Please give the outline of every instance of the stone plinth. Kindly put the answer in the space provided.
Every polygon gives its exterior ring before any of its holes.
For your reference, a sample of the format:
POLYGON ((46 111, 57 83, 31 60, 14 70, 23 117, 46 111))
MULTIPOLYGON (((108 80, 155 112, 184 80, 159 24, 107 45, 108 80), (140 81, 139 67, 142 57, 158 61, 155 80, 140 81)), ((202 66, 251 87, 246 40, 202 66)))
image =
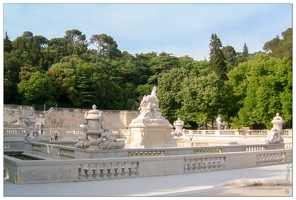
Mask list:
POLYGON ((176 147, 177 145, 175 140, 174 140, 171 135, 172 127, 170 124, 131 124, 130 127, 130 138, 129 143, 126 144, 125 148, 145 148, 164 147, 176 147))
POLYGON ((157 88, 154 86, 150 95, 144 96, 140 104, 139 111, 140 109, 140 115, 135 119, 133 119, 129 125, 130 135, 126 143, 125 148, 144 148, 165 147, 177 147, 176 142, 171 134, 173 126, 169 122, 168 120, 163 117, 161 113, 158 105, 159 105, 158 99, 156 94, 157 88))

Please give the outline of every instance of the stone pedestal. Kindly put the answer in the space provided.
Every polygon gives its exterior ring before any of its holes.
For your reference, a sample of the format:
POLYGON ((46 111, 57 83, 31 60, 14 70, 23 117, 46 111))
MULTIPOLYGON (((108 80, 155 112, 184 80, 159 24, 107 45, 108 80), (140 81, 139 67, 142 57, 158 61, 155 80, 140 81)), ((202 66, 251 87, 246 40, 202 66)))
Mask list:
POLYGON ((156 93, 157 88, 154 86, 151 95, 144 96, 140 104, 139 111, 140 109, 140 114, 137 118, 132 120, 129 126, 130 135, 126 143, 125 148, 144 148, 165 147, 175 147, 177 146, 176 142, 171 134, 173 126, 169 122, 168 120, 163 117, 158 106, 158 99, 156 93))
POLYGON ((165 147, 176 147, 177 145, 175 140, 173 139, 171 134, 172 130, 172 126, 170 126, 170 124, 131 124, 130 127, 130 142, 126 144, 125 148, 144 148, 165 147))

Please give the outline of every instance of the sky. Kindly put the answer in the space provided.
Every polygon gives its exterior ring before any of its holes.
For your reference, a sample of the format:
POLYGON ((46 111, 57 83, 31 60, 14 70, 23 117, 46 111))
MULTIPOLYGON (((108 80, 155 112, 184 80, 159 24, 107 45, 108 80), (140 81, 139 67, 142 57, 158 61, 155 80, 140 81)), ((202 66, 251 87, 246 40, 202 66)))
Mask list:
POLYGON ((264 44, 279 35, 281 39, 281 33, 289 28, 292 28, 293 6, 292 2, 284 3, 199 3, 200 1, 190 1, 194 3, 179 3, 175 1, 160 3, 140 3, 134 2, 114 3, 105 3, 101 1, 95 1, 96 3, 89 1, 70 3, 66 1, 45 1, 46 3, 39 4, 33 1, 24 3, 20 1, 12 1, 3 2, 3 39, 6 31, 11 41, 22 35, 24 31, 29 31, 36 35, 40 35, 48 39, 64 37, 67 30, 77 29, 86 35, 87 41, 93 34, 100 34, 104 33, 113 38, 117 43, 119 50, 126 51, 131 54, 136 54, 152 52, 166 52, 178 57, 185 56, 189 56, 196 60, 209 60, 209 46, 212 33, 216 34, 224 46, 230 45, 238 52, 242 52, 245 42, 250 53, 262 51, 264 44))

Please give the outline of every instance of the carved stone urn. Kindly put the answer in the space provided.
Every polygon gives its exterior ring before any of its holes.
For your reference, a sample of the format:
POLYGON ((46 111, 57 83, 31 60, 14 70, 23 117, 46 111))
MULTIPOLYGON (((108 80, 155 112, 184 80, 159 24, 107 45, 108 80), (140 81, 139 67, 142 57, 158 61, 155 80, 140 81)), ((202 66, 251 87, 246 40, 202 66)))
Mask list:
POLYGON ((182 132, 184 124, 184 123, 179 117, 178 120, 177 119, 174 123, 175 131, 178 132, 182 132))
POLYGON ((87 122, 87 127, 83 127, 86 131, 87 129, 88 136, 89 136, 93 139, 98 139, 96 138, 100 137, 100 130, 102 126, 102 123, 104 119, 104 115, 101 111, 96 109, 96 105, 93 105, 92 108, 92 110, 86 112, 84 116, 84 117, 87 122))

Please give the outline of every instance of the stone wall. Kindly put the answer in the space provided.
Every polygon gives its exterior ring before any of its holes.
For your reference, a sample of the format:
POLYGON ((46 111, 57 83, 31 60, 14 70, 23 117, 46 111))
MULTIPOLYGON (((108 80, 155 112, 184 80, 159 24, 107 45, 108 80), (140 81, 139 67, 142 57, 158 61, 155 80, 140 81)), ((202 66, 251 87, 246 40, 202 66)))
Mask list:
POLYGON ((14 123, 16 123, 21 119, 29 115, 31 115, 35 113, 34 107, 30 106, 14 105, 5 104, 4 106, 3 115, 3 119, 4 125, 14 123))
MULTIPOLYGON (((86 122, 84 118, 85 111, 86 112, 90 110, 90 109, 56 108, 50 108, 45 114, 44 120, 44 124, 45 128, 64 129, 80 129, 80 125, 86 122)), ((131 121, 131 120, 135 118, 139 115, 139 111, 133 111, 113 110, 100 110, 104 113, 105 117, 103 124, 111 129, 126 129, 131 121)))
MULTIPOLYGON (((40 129, 41 123, 44 123, 44 128, 49 129, 62 130, 60 129, 69 130, 80 130, 80 125, 86 122, 84 116, 85 112, 92 109, 59 108, 55 108, 53 107, 46 111, 36 111, 33 106, 9 105, 4 105, 3 121, 5 127, 21 127, 19 126, 25 127, 23 120, 24 117, 34 114, 36 121, 35 127, 40 129)), ((115 110, 101 110, 105 113, 105 118, 103 124, 111 129, 126 129, 130 122, 139 115, 139 111, 115 110)))

